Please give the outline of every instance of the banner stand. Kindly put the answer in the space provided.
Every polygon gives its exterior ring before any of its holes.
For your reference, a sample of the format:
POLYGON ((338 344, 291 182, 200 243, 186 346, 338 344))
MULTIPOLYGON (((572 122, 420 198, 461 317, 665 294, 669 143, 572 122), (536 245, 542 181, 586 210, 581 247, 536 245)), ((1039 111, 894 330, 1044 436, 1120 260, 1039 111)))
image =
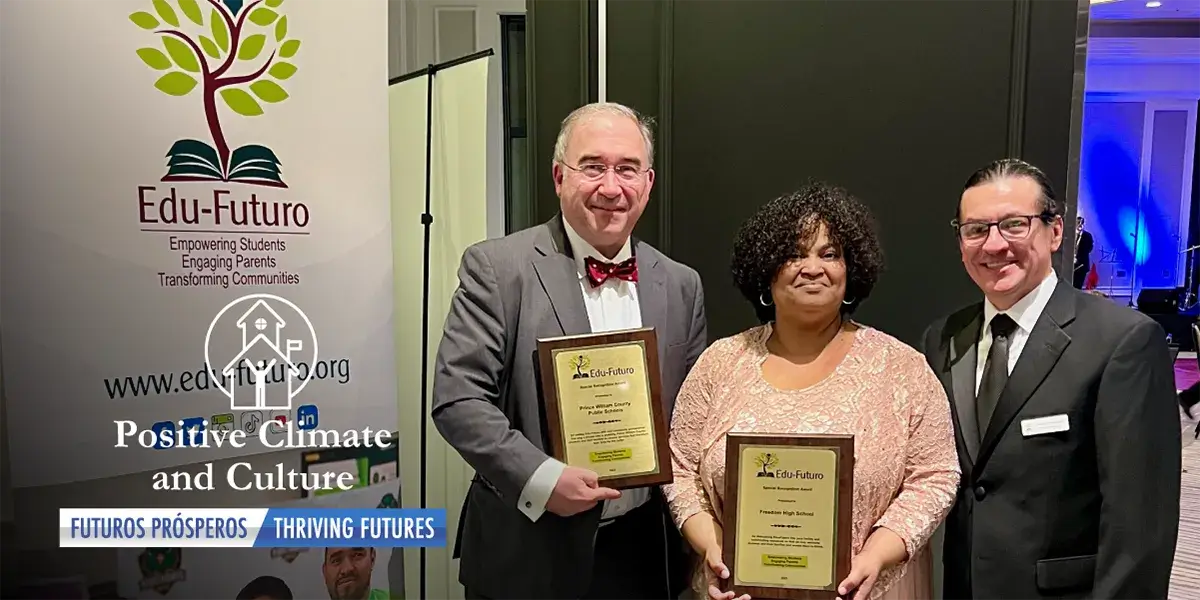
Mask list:
MULTIPOLYGON (((440 71, 482 58, 488 58, 495 53, 489 48, 465 56, 438 64, 430 64, 424 68, 389 80, 389 86, 418 77, 427 75, 427 99, 425 149, 424 211, 420 217, 424 232, 423 245, 422 286, 422 323, 421 327, 422 353, 420 411, 421 417, 419 442, 420 446, 420 508, 427 508, 427 435, 429 406, 428 391, 429 354, 428 350, 429 332, 430 260, 431 228, 434 219, 431 213, 431 202, 432 186, 431 182, 433 129, 432 125, 434 109, 433 95, 435 75, 440 71)), ((426 598, 426 548, 422 546, 419 550, 419 598, 426 598)), ((451 543, 448 535, 447 544, 451 543)))

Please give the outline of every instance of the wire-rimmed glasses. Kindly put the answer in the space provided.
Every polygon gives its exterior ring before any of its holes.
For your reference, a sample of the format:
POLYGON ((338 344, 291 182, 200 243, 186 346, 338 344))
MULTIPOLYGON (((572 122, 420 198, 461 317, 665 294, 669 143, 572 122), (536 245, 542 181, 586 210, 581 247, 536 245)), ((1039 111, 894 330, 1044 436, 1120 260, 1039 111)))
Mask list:
POLYGON ((603 178, 609 170, 612 170, 619 180, 627 182, 635 182, 649 169, 639 169, 633 165, 626 164, 610 167, 607 165, 599 163, 586 163, 577 167, 564 163, 560 163, 570 169, 579 173, 586 179, 595 181, 603 178))

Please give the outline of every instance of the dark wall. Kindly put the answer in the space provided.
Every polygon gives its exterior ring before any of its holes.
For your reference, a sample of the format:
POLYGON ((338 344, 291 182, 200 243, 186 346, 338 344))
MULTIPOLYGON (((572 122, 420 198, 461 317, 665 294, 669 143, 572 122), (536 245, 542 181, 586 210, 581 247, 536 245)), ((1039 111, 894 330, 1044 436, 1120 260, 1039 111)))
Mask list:
POLYGON ((648 207, 639 222, 635 234, 654 246, 662 248, 663 230, 670 223, 661 218, 664 213, 663 206, 674 183, 669 178, 661 176, 669 169, 670 154, 668 109, 663 104, 664 99, 669 97, 669 80, 661 76, 665 63, 662 30, 664 12, 670 9, 669 3, 652 0, 608 0, 607 5, 608 36, 607 57, 607 100, 621 102, 654 119, 656 181, 652 189, 648 207), (613 31, 614 23, 619 25, 619 34, 613 31))
MULTIPOLYGON (((534 161, 531 174, 534 219, 530 223, 518 224, 518 228, 544 222, 560 209, 552 183, 551 164, 553 149, 562 119, 580 105, 598 99, 597 64, 597 1, 593 0, 527 0, 527 67, 529 91, 529 119, 534 161)), ((665 84, 659 74, 660 45, 657 33, 663 22, 660 15, 668 3, 651 0, 611 0, 607 3, 609 21, 616 20, 621 23, 622 39, 608 37, 608 99, 623 102, 651 117, 660 115, 659 88, 665 84), (620 97, 612 98, 612 90, 616 90, 620 97)), ((660 177, 652 191, 650 206, 639 222, 634 234, 652 244, 659 245, 661 224, 659 207, 668 184, 660 177)), ((665 152, 656 148, 656 166, 661 173, 665 152)), ((655 138, 663 137, 662 122, 655 124, 655 138)))
POLYGON ((1016 61, 1025 80, 1024 87, 1014 87, 1012 96, 1020 101, 1020 118, 1012 120, 1012 132, 1020 132, 1021 145, 1010 148, 1010 154, 1032 162, 1046 171, 1059 195, 1067 204, 1063 245, 1056 257, 1056 269, 1067 281, 1071 281, 1074 257, 1080 146, 1082 137, 1084 73, 1089 25, 1090 2, 1077 3, 1072 0, 1038 1, 1019 4, 1018 17, 1028 29, 1028 35, 1013 53, 1024 52, 1023 60, 1016 61))
POLYGON ((514 223, 514 229, 521 229, 547 220, 558 211, 558 200, 554 191, 551 169, 553 150, 559 126, 563 118, 577 107, 594 99, 594 92, 590 87, 596 62, 590 50, 595 43, 588 37, 592 24, 590 3, 585 0, 528 0, 526 12, 526 50, 528 95, 527 116, 531 163, 530 179, 533 221, 526 223, 514 223))
MULTIPOLYGON (((609 0, 607 99, 629 104, 659 119, 656 193, 640 234, 676 258, 695 267, 704 278, 711 337, 730 335, 754 323, 750 305, 733 289, 728 272, 730 246, 737 226, 760 205, 814 177, 844 185, 870 205, 879 222, 888 266, 876 290, 856 317, 912 343, 934 317, 980 297, 963 270, 949 223, 968 173, 990 161, 1005 156, 1022 156, 1043 166, 1073 206, 1075 185, 1068 186, 1076 36, 1081 29, 1074 0, 959 2, 916 0, 900 2, 681 0, 656 1, 609 0)), ((571 3, 560 0, 531 0, 538 7, 571 3)), ((543 70, 537 93, 554 77, 543 70)), ((549 120, 563 116, 541 113, 536 117, 549 120)), ((539 167, 550 156, 537 154, 539 167)))

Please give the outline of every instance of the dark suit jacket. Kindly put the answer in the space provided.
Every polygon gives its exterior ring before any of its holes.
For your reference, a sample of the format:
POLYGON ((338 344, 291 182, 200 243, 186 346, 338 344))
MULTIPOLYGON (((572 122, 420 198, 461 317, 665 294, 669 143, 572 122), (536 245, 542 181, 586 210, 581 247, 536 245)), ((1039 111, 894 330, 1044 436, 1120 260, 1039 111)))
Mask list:
POLYGON ((1090 255, 1094 248, 1094 239, 1090 232, 1083 229, 1077 242, 1076 253, 1073 276, 1073 283, 1076 288, 1082 289, 1091 268, 1091 260, 1090 255))
POLYGON ((947 521, 944 554, 945 598, 1166 598, 1178 531, 1181 460, 1181 429, 1173 376, 1164 330, 1149 317, 1059 282, 1022 352, 981 442, 975 432, 975 393, 976 345, 983 319, 982 304, 973 305, 932 324, 923 336, 926 356, 952 400, 957 442, 963 474, 957 501, 947 521), (1068 431, 1025 436, 1021 423, 1027 419, 1066 414, 1068 431))
MULTIPOLYGON (((537 377, 537 339, 591 332, 576 266, 559 216, 543 225, 469 247, 462 257, 458 288, 453 297, 436 360, 433 387, 432 417, 438 430, 476 472, 463 507, 455 556, 461 557, 460 580, 471 592, 492 598, 577 598, 588 589, 592 572, 594 542, 602 507, 566 519, 547 511, 534 523, 515 506, 527 481, 546 458, 550 447, 537 377)), ((668 424, 678 389, 708 342, 701 281, 695 270, 671 260, 646 243, 634 239, 633 248, 639 271, 638 294, 643 326, 656 328, 663 399, 668 424)), ((672 522, 666 517, 666 505, 656 487, 651 498, 662 510, 664 531, 647 531, 645 536, 670 536, 675 542, 668 547, 682 551, 683 545, 672 522)), ((686 573, 673 573, 680 588, 686 585, 686 573)), ((671 564, 684 564, 680 556, 673 556, 671 564)))

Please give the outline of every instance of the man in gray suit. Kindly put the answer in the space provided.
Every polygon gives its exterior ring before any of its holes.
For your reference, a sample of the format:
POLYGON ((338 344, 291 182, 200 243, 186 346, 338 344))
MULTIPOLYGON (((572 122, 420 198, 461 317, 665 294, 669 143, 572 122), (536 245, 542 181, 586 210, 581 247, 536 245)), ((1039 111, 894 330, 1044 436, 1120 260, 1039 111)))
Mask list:
POLYGON ((673 598, 686 587, 683 546, 657 487, 618 491, 598 485, 596 473, 566 465, 548 456, 549 445, 537 376, 537 342, 539 338, 646 327, 656 328, 665 413, 669 420, 679 386, 708 342, 699 274, 630 235, 647 202, 654 179, 652 137, 648 124, 633 110, 614 104, 592 104, 576 110, 564 120, 555 149, 553 173, 561 213, 547 223, 468 248, 462 258, 457 288, 445 324, 434 373, 433 420, 443 436, 476 472, 463 507, 454 556, 460 558, 460 578, 470 598, 673 598))
POLYGON ((1054 273, 1051 256, 1062 245, 1063 209, 1045 175, 1033 165, 1012 159, 993 162, 967 179, 954 225, 964 266, 983 294, 983 299, 933 323, 925 333, 924 351, 952 403, 962 482, 955 505, 947 520, 943 554, 945 599, 1037 598, 1166 599, 1178 532, 1180 508, 1181 431, 1171 364, 1164 329, 1147 316, 1076 289, 1054 273))

